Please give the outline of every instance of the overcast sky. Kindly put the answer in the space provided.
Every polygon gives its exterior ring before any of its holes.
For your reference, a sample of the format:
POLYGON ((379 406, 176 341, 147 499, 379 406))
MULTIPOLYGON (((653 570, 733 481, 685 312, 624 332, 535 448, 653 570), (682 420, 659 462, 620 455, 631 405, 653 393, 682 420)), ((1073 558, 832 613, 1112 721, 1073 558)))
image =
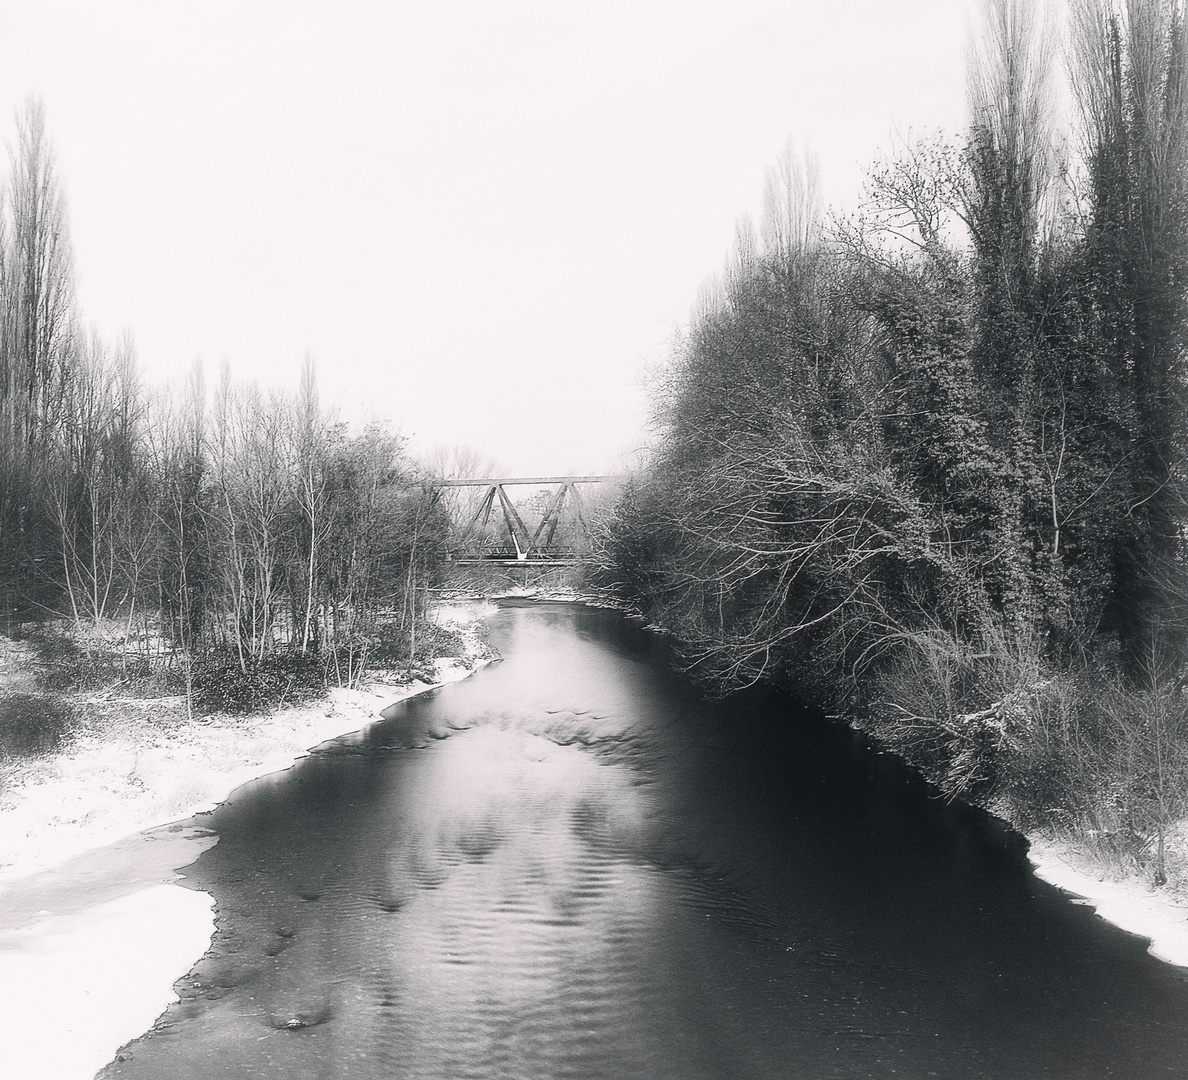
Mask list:
POLYGON ((646 371, 664 359, 703 282, 723 265, 739 214, 760 208, 764 170, 791 134, 819 154, 828 201, 853 206, 865 164, 900 130, 961 129, 967 0, 461 0, 180 4, 151 0, 0 0, 0 132, 11 142, 13 110, 31 93, 42 97, 68 198, 82 309, 106 336, 132 329, 143 367, 153 380, 182 376, 199 357, 213 376, 225 359, 237 376, 292 387, 306 351, 316 358, 324 396, 348 414, 386 416, 420 448, 468 444, 514 473, 612 470, 644 437, 646 371))

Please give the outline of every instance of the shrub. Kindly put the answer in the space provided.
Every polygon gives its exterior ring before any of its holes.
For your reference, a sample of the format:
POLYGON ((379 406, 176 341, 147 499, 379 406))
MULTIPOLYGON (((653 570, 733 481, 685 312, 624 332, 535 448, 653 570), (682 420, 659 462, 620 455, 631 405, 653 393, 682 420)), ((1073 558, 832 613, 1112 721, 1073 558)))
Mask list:
POLYGON ((406 666, 413 662, 422 665, 427 661, 435 658, 461 655, 464 650, 464 642, 461 633, 427 620, 418 620, 416 627, 416 657, 411 659, 412 641, 408 627, 401 628, 395 621, 379 621, 372 630, 372 647, 368 656, 368 662, 383 666, 406 666))
POLYGON ((975 800, 994 807, 1022 827, 1083 822, 1102 775, 1105 739, 1097 689, 1087 671, 1057 673, 1045 670, 1033 638, 1012 639, 991 623, 970 642, 938 629, 915 635, 884 672, 873 714, 865 725, 876 737, 918 767, 948 795, 975 800))
POLYGON ((40 682, 48 689, 63 693, 98 690, 116 684, 124 684, 147 696, 168 692, 168 678, 161 665, 153 665, 148 658, 141 656, 128 656, 105 647, 97 640, 88 649, 73 637, 70 632, 57 627, 42 627, 34 636, 43 670, 40 682))
POLYGON ((248 713, 278 704, 294 691, 315 689, 324 686, 324 673, 321 658, 314 652, 285 651, 259 660, 250 660, 241 668, 237 653, 230 649, 220 649, 195 658, 192 673, 194 701, 203 710, 236 713, 248 713))
POLYGON ((43 672, 40 682, 51 690, 64 692, 88 688, 94 683, 93 661, 74 639, 67 633, 56 627, 40 627, 31 636, 36 645, 43 672))
POLYGON ((417 660, 424 660, 442 657, 456 657, 462 655, 465 649, 463 636, 459 631, 426 621, 418 624, 417 649, 417 660))
POLYGON ((10 693, 0 697, 0 757, 26 757, 48 752, 56 748, 69 733, 73 725, 73 713, 70 704, 54 695, 27 693, 10 693))

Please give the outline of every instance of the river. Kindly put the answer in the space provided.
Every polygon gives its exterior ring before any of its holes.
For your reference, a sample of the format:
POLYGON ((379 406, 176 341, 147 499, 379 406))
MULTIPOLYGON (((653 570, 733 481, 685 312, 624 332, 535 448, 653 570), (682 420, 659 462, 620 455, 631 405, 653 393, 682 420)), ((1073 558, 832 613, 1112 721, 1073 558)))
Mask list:
POLYGON ((1188 1076, 1188 977, 1145 953, 1146 941, 1116 930, 1031 874, 1019 839, 983 814, 943 802, 895 759, 873 753, 860 737, 767 693, 709 705, 667 668, 663 644, 618 614, 563 604, 505 607, 489 624, 504 660, 459 683, 397 705, 365 732, 328 744, 287 772, 247 785, 204 822, 220 840, 186 871, 188 884, 215 895, 220 926, 211 951, 177 987, 181 1000, 102 1077, 582 1078, 1071 1078, 1188 1076))

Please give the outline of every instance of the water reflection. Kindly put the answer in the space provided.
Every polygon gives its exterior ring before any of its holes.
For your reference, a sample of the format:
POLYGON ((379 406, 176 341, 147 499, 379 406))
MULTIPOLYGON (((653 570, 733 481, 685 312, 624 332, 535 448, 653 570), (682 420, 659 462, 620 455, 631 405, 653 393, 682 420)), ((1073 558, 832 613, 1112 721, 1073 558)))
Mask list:
POLYGON ((660 646, 616 615, 557 606, 503 611, 492 631, 507 660, 464 683, 401 705, 360 737, 341 741, 283 776, 246 788, 213 818, 222 842, 188 872, 219 901, 220 931, 213 951, 181 986, 183 1000, 110 1076, 461 1077, 1067 1077, 1184 1075, 1188 990, 1181 975, 1146 956, 1141 942, 1110 929, 1030 876, 1017 849, 974 814, 936 803, 901 767, 867 752, 851 734, 759 698, 706 707, 649 655, 660 646))

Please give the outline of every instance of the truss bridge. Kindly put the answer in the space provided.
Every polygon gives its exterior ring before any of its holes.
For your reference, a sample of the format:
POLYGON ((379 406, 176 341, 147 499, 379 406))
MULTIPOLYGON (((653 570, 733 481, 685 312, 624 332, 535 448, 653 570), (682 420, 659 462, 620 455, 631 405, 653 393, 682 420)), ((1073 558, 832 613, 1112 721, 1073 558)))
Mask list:
POLYGON ((589 539, 588 513, 578 487, 600 484, 617 480, 615 475, 455 479, 438 481, 437 488, 483 488, 482 495, 465 510, 465 522, 451 552, 451 560, 458 564, 482 564, 562 566, 578 563, 589 539), (535 487, 539 493, 533 501, 537 504, 531 511, 523 507, 524 488, 535 487), (518 507, 507 488, 518 488, 522 507, 518 507), (532 520, 540 514, 539 522, 530 530, 524 519, 525 514, 532 520))

